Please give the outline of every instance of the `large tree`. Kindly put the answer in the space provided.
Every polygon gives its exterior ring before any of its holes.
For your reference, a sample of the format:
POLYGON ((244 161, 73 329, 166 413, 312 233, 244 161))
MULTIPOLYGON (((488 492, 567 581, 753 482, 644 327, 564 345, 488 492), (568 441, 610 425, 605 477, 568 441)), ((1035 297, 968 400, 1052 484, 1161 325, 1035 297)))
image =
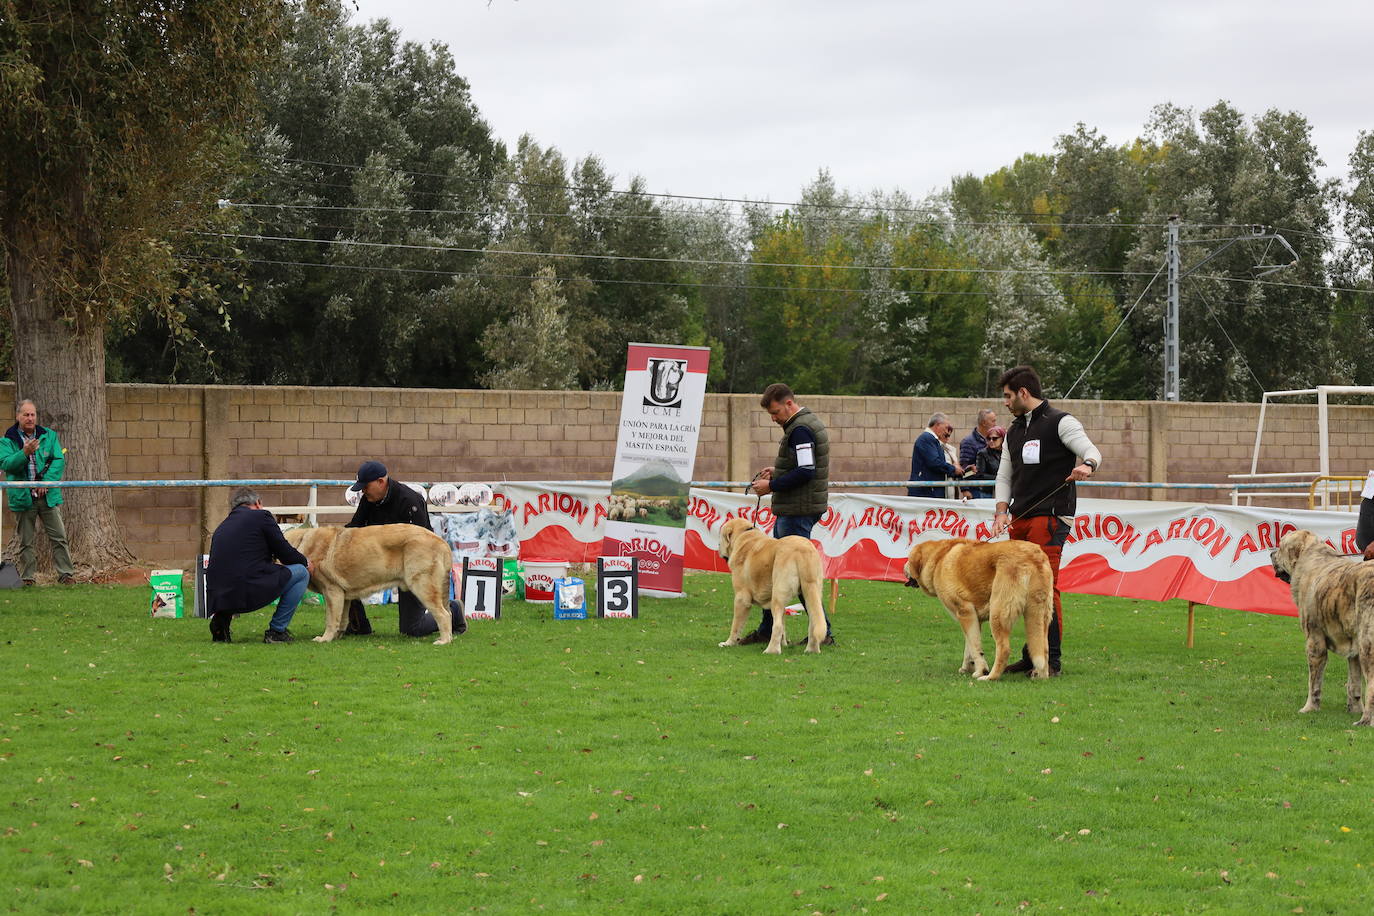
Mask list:
MULTIPOLYGON (((202 220, 237 153, 236 136, 254 109, 253 76, 277 47, 287 5, 281 0, 5 0, 0 3, 0 239, 3 243, 14 340, 15 378, 20 394, 38 402, 43 421, 59 428, 68 451, 68 478, 108 478, 105 340, 109 322, 142 310, 161 310, 175 323, 175 292, 186 282, 171 240, 173 233, 202 220)), ((74 555, 94 567, 125 562, 109 490, 71 491, 68 512, 74 555)))

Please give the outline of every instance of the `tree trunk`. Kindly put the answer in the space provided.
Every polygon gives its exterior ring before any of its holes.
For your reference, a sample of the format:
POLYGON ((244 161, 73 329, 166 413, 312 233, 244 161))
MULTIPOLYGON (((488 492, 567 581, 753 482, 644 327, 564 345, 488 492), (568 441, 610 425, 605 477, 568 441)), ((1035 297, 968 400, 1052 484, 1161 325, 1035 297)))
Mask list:
MULTIPOLYGON (((40 239, 22 232, 8 234, 4 242, 13 325, 16 398, 35 401, 39 424, 56 430, 66 451, 65 480, 109 479, 106 390, 105 385, 105 316, 102 307, 80 303, 65 312, 30 252, 39 251, 40 239)), ((63 516, 72 557, 82 574, 130 565, 134 560, 119 530, 111 489, 64 489, 63 516)))

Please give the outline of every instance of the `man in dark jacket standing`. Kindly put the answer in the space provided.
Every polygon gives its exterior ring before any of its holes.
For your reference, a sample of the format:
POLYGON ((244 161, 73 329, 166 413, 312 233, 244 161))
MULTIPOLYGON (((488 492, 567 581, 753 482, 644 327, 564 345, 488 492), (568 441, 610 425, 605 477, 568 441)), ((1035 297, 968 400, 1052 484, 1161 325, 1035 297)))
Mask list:
MULTIPOLYGON (((1040 380, 1033 367, 1018 366, 1004 372, 999 380, 1006 406, 1015 417, 1007 431, 1004 452, 995 485, 996 501, 994 536, 1007 529, 1011 538, 1038 544, 1047 555, 1053 574, 1053 610, 1048 633, 1048 660, 1051 677, 1061 674, 1062 610, 1058 579, 1061 554, 1076 513, 1076 483, 1090 478, 1100 465, 1101 453, 1088 438, 1080 420, 1044 401, 1040 380)), ((1006 668, 1006 672, 1032 672, 1032 663, 1024 647, 1021 660, 1006 668)))
MULTIPOLYGON (((913 446, 911 470, 908 481, 943 481, 947 478, 957 479, 962 476, 963 468, 950 463, 941 441, 952 432, 952 424, 944 413, 936 412, 930 418, 927 428, 915 440, 913 446)), ((944 485, 938 486, 911 486, 907 488, 907 496, 936 499, 944 497, 944 485)))
MULTIPOLYGON (((433 531, 424 497, 404 483, 389 478, 386 467, 380 461, 368 460, 359 467, 356 481, 349 489, 363 493, 354 515, 344 528, 357 528, 375 525, 410 523, 433 531)), ((402 635, 421 637, 437 632, 439 627, 432 615, 412 593, 402 590, 398 595, 399 628, 402 635)), ((349 620, 345 635, 368 635, 373 631, 361 600, 353 600, 349 607, 349 620)), ((459 602, 450 602, 454 617, 454 634, 465 632, 466 626, 459 602)))
POLYGON ((233 615, 253 611, 280 599, 263 638, 266 643, 290 642, 294 639, 287 628, 304 593, 313 567, 309 560, 287 542, 273 516, 262 508, 259 496, 252 489, 240 488, 231 495, 229 516, 218 526, 212 537, 206 574, 207 606, 211 612, 210 629, 214 642, 231 642, 230 625, 233 615))
MULTIPOLYGON (((808 408, 799 406, 790 387, 779 382, 767 386, 759 403, 784 431, 774 465, 760 469, 751 487, 757 495, 772 494, 771 509, 774 519, 773 537, 778 538, 794 535, 810 538, 812 529, 825 513, 828 505, 829 457, 829 437, 825 424, 808 408)), ((740 640, 740 644, 768 643, 771 639, 772 615, 769 608, 763 608, 760 626, 740 640)), ((827 633, 821 645, 835 645, 827 614, 827 633)))
POLYGON ((7 490, 8 507, 18 517, 19 549, 19 572, 26 586, 34 584, 36 571, 35 548, 37 523, 41 521, 50 543, 59 583, 71 583, 74 569, 68 550, 66 533, 60 508, 63 502, 61 489, 52 485, 62 480, 66 454, 55 430, 37 425, 37 411, 33 400, 19 402, 15 422, 0 439, 0 468, 11 481, 34 481, 34 488, 15 488, 7 490))

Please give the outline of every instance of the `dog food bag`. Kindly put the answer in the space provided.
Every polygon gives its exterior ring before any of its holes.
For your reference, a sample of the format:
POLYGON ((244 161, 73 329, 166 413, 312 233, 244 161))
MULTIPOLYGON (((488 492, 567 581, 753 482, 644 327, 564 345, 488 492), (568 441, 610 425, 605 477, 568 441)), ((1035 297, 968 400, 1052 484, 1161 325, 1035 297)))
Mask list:
POLYGON ((183 618, 185 612, 182 585, 183 570, 154 570, 150 572, 150 583, 152 592, 150 602, 150 613, 152 618, 183 618))
POLYGON ((580 578, 572 577, 554 579, 554 619, 586 619, 585 582, 580 578))
POLYGON ((525 599, 524 569, 518 558, 503 558, 502 563, 502 587, 504 595, 521 600, 525 599))

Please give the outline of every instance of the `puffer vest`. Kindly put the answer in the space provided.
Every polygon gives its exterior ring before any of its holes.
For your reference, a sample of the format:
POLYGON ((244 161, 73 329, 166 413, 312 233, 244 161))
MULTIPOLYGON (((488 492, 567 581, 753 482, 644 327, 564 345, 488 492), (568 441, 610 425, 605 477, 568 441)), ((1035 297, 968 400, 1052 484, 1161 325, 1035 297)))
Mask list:
POLYGON ((783 427, 783 435, 774 467, 775 478, 797 467, 794 454, 788 443, 791 432, 798 424, 809 428, 815 439, 814 455, 815 473, 812 479, 800 487, 772 493, 771 507, 775 516, 822 516, 828 507, 829 455, 829 437, 825 426, 818 417, 807 408, 801 408, 783 427))

